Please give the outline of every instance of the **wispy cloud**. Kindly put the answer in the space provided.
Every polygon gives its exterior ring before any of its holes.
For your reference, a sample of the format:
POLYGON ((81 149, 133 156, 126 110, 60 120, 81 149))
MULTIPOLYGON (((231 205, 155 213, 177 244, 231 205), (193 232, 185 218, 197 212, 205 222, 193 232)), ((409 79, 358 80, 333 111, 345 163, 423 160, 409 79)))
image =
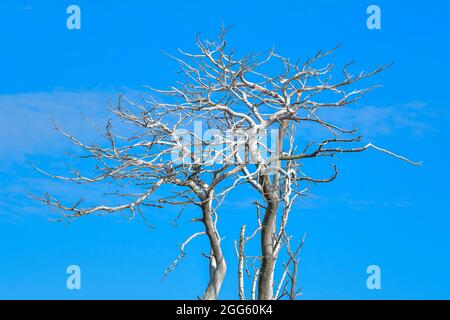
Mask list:
POLYGON ((105 108, 109 98, 112 94, 108 92, 80 92, 57 91, 45 93, 23 93, 7 95, 0 95, 0 137, 2 142, 0 146, 0 158, 2 162, 23 162, 29 156, 33 154, 49 154, 63 141, 53 128, 50 120, 51 116, 78 134, 83 136, 87 125, 83 119, 82 114, 94 119, 105 117, 105 108))
MULTIPOLYGON (((7 162, 23 162, 29 156, 35 154, 51 154, 54 149, 61 147, 61 143, 66 143, 54 130, 50 121, 50 115, 75 134, 82 137, 88 137, 86 130, 89 126, 82 115, 101 123, 108 117, 105 109, 109 99, 114 98, 116 93, 109 91, 63 91, 10 94, 0 95, 0 137, 2 142, 0 146, 0 161, 7 162)), ((389 106, 353 106, 342 109, 329 110, 319 115, 324 119, 328 119, 337 125, 350 128, 356 125, 359 129, 360 133, 369 138, 381 136, 401 134, 405 136, 418 137, 435 132, 437 128, 433 125, 433 120, 438 117, 449 117, 449 113, 422 102, 412 102, 404 104, 389 106)), ((315 128, 304 127, 305 139, 313 138, 321 133, 315 128)))
MULTIPOLYGON (((97 123, 100 128, 104 127, 106 120, 113 116, 106 110, 110 102, 116 103, 119 92, 115 91, 76 91, 59 90, 50 92, 21 93, 15 94, 0 94, 0 172, 6 170, 15 165, 22 165, 36 156, 42 156, 50 158, 59 156, 65 151, 73 147, 64 137, 55 130, 51 120, 54 119, 65 131, 69 132, 86 143, 93 143, 100 139, 97 130, 91 123, 97 123)), ((126 88, 120 91, 135 100, 142 96, 142 92, 126 88)), ((120 123, 115 122, 115 131, 122 133, 123 126, 116 126, 120 123)))
POLYGON ((364 135, 372 137, 382 135, 391 135, 404 133, 405 131, 409 134, 416 137, 425 135, 436 130, 429 119, 441 112, 439 110, 423 102, 415 102, 398 105, 388 106, 365 106, 361 108, 350 108, 346 112, 342 112, 339 121, 356 124, 364 135))
MULTIPOLYGON (((3 183, 0 195, 0 210, 5 218, 10 209, 20 206, 21 210, 32 214, 40 211, 25 197, 27 192, 34 191, 30 186, 37 185, 54 188, 46 179, 41 179, 25 165, 27 160, 33 160, 40 157, 46 161, 46 167, 58 167, 61 152, 68 149, 68 142, 53 129, 50 120, 50 115, 75 135, 87 141, 92 141, 94 132, 82 115, 101 124, 109 116, 105 110, 109 99, 115 99, 117 93, 110 91, 62 91, 10 94, 0 95, 0 165, 0 176, 3 183), (15 166, 25 167, 19 171, 11 168, 15 166)), ((383 107, 373 106, 356 107, 333 111, 324 115, 338 125, 351 127, 357 123, 361 133, 368 137, 405 134, 415 138, 437 131, 433 120, 440 117, 448 117, 449 113, 421 102, 414 102, 400 105, 383 107)), ((355 209, 363 209, 375 204, 370 200, 358 200, 346 195, 341 195, 335 198, 314 197, 306 202, 306 206, 313 207, 317 205, 331 205, 341 202, 355 209)), ((384 205, 409 206, 409 199, 394 199, 384 205)), ((252 206, 250 199, 234 203, 234 208, 247 208, 252 206)), ((306 133, 305 139, 312 139, 316 132, 306 133)))
MULTIPOLYGON (((438 132, 439 128, 435 124, 437 118, 448 118, 450 113, 444 109, 432 106, 424 102, 409 102, 403 104, 388 106, 377 106, 373 105, 359 106, 356 105, 338 109, 330 109, 320 114, 322 119, 326 119, 335 124, 342 127, 349 128, 357 127, 360 134, 368 138, 401 135, 405 137, 414 139, 438 132)), ((312 136, 321 135, 324 131, 319 131, 309 126, 304 132, 312 136)))
POLYGON ((28 162, 39 160, 40 164, 53 168, 63 165, 60 159, 63 154, 71 145, 54 129, 50 120, 50 116, 76 135, 87 139, 92 137, 88 129, 92 129, 85 120, 84 116, 100 123, 107 117, 106 106, 110 98, 114 98, 115 93, 104 91, 56 91, 52 92, 8 94, 0 95, 0 220, 13 222, 23 216, 38 215, 48 212, 27 197, 28 192, 40 194, 44 191, 62 191, 61 183, 57 186, 34 170, 28 162))

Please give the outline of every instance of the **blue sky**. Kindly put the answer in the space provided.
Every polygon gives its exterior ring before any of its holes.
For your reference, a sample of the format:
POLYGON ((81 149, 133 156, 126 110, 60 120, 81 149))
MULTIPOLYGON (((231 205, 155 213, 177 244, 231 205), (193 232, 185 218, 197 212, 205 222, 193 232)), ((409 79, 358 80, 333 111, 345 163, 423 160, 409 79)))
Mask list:
MULTIPOLYGON (((291 219, 291 229, 300 237, 305 231, 308 235, 302 255, 299 278, 305 299, 341 299, 450 298, 450 225, 448 188, 449 130, 450 111, 447 85, 450 68, 450 4, 443 1, 245 1, 97 1, 15 1, 0 3, 0 38, 2 43, 0 57, 0 247, 0 298, 124 298, 196 298, 206 286, 207 262, 200 254, 207 250, 207 243, 200 239, 191 244, 187 257, 169 277, 161 281, 164 270, 178 253, 176 246, 198 227, 185 222, 174 228, 170 223, 177 213, 172 209, 147 213, 156 229, 151 231, 138 219, 130 222, 120 217, 86 217, 68 226, 47 220, 56 215, 28 198, 26 193, 54 192, 64 197, 86 194, 99 198, 101 190, 57 183, 35 172, 30 165, 31 161, 57 171, 71 168, 74 163, 62 154, 71 147, 51 129, 49 114, 84 139, 96 139, 81 114, 100 121, 107 117, 104 111, 107 101, 119 92, 140 92, 145 84, 166 88, 176 79, 178 66, 160 51, 175 53, 177 48, 192 49, 196 33, 201 31, 205 38, 215 36, 222 24, 233 27, 228 42, 241 53, 264 51, 274 46, 278 52, 293 58, 310 56, 320 49, 328 49, 341 42, 344 46, 330 60, 339 64, 356 60, 355 70, 366 70, 394 61, 393 66, 373 80, 384 85, 360 101, 337 120, 358 125, 368 140, 425 163, 419 169, 373 151, 337 159, 341 174, 333 184, 316 186, 308 197, 297 205, 291 219), (66 266, 78 264, 82 271, 82 290, 66 290, 66 266), (374 2, 382 9, 382 30, 366 29, 366 8, 374 2), (380 265, 382 273, 382 290, 366 289, 366 267, 373 264, 380 265), (72 4, 81 6, 82 30, 67 30, 66 25, 66 7, 72 4)), ((238 237, 240 224, 253 219, 252 194, 244 191, 231 197, 231 203, 222 208, 220 227, 230 270, 221 297, 227 299, 237 297, 233 240, 238 237)))

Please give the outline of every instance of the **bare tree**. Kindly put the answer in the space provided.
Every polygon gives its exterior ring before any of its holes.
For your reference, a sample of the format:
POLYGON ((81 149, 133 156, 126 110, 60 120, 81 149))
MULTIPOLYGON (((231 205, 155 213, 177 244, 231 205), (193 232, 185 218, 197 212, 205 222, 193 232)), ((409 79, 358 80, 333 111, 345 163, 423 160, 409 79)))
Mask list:
MULTIPOLYGON (((299 295, 297 275, 300 251, 304 240, 294 249, 290 246, 292 238, 287 232, 288 219, 295 201, 307 191, 311 184, 331 182, 338 176, 338 168, 333 164, 331 174, 324 178, 316 178, 307 174, 304 168, 307 159, 332 158, 343 153, 358 153, 372 148, 413 164, 418 164, 369 142, 361 146, 356 128, 346 129, 322 118, 322 111, 333 108, 341 109, 356 101, 374 87, 358 89, 355 84, 382 71, 385 67, 353 76, 348 70, 351 64, 343 66, 342 80, 332 81, 333 65, 316 66, 320 60, 335 51, 319 52, 311 59, 294 63, 271 50, 263 55, 250 55, 237 59, 233 50, 228 50, 225 38, 227 30, 223 30, 214 41, 203 41, 197 36, 198 53, 189 53, 179 50, 181 58, 173 57, 182 66, 183 78, 177 85, 165 90, 151 89, 153 93, 165 96, 164 102, 159 102, 153 97, 144 100, 142 105, 131 101, 123 96, 109 109, 116 117, 138 129, 134 135, 126 138, 113 134, 110 121, 102 135, 106 138, 107 146, 89 145, 83 143, 57 126, 57 130, 87 152, 83 157, 96 159, 98 175, 89 178, 76 171, 72 177, 50 175, 55 178, 82 183, 112 181, 124 187, 131 185, 141 190, 132 194, 120 192, 115 195, 132 200, 117 206, 100 205, 83 208, 80 201, 68 207, 48 194, 39 199, 54 208, 62 210, 63 218, 71 220, 94 213, 106 214, 128 210, 133 218, 137 212, 145 218, 142 208, 149 206, 153 207, 193 205, 201 209, 201 217, 193 220, 203 223, 204 230, 191 235, 181 246, 180 258, 185 256, 185 246, 198 236, 207 235, 210 246, 210 280, 203 299, 216 299, 227 271, 217 225, 218 209, 230 191, 241 185, 250 185, 261 197, 255 201, 258 225, 249 237, 245 236, 245 226, 241 227, 240 240, 235 243, 238 260, 239 298, 246 299, 245 273, 252 279, 250 298, 266 299, 295 298, 299 295), (300 149, 299 129, 306 125, 311 125, 324 129, 330 136, 317 142, 310 140, 300 149), (256 236, 260 237, 260 253, 254 256, 245 255, 245 243, 256 236), (282 249, 288 259, 283 263, 282 276, 276 288, 274 282, 276 262, 282 249), (155 196, 153 191, 166 185, 175 186, 173 193, 165 196, 155 196), (201 129, 191 128, 201 124, 201 129), (253 272, 248 271, 250 262, 253 272)), ((169 272, 176 266, 177 258, 169 268, 169 272)))

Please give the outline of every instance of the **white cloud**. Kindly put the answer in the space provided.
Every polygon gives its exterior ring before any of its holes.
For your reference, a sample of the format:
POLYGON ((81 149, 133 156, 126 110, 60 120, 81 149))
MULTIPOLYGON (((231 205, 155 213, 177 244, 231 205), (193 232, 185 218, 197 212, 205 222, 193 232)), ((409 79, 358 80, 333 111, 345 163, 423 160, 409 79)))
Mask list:
POLYGON ((0 95, 0 161, 10 163, 21 163, 32 155, 44 154, 49 155, 57 148, 68 143, 54 129, 50 120, 51 117, 78 136, 85 137, 90 126, 85 120, 84 116, 100 123, 107 117, 105 109, 110 98, 114 99, 117 95, 111 92, 79 91, 75 92, 65 91, 56 91, 52 92, 8 94, 10 95, 0 95))
MULTIPOLYGON (((50 115, 72 133, 83 140, 89 142, 95 140, 98 136, 95 131, 85 120, 82 115, 95 121, 101 125, 109 116, 105 109, 110 99, 116 100, 117 94, 111 91, 56 91, 52 92, 7 94, 0 95, 0 172, 5 180, 4 190, 0 194, 0 211, 6 214, 7 208, 21 202, 23 211, 34 211, 34 207, 26 208, 29 201, 23 198, 25 192, 32 191, 29 187, 36 184, 49 186, 32 173, 22 173, 22 178, 17 176, 14 171, 7 169, 15 165, 22 166, 28 160, 33 160, 38 157, 46 161, 45 167, 66 166, 65 162, 59 161, 62 152, 70 147, 69 143, 54 130, 50 121, 50 115), (24 178, 29 174, 32 181, 25 182, 24 178), (6 190, 6 182, 9 186, 6 190)), ((352 126, 358 123, 361 133, 370 138, 380 136, 404 134, 414 137, 419 137, 433 132, 437 130, 434 120, 439 117, 449 117, 448 113, 432 107, 424 103, 415 102, 401 105, 384 107, 366 106, 359 107, 355 106, 331 112, 323 116, 341 126, 352 126)), ((339 197, 345 200, 348 206, 359 209, 374 205, 371 201, 361 200, 351 200, 346 197, 339 197)), ((303 139, 310 140, 317 136, 317 132, 308 129, 303 139)), ((338 200, 321 198, 321 203, 331 203, 338 200)), ((400 200, 398 205, 409 205, 409 201, 400 200)), ((239 207, 245 208, 245 203, 238 203, 239 207)), ((315 207, 314 202, 309 202, 310 206, 315 207)), ((131 93, 136 96, 136 91, 131 93)))
MULTIPOLYGON (((54 119, 64 129, 86 143, 99 141, 99 134, 86 118, 97 123, 103 128, 107 118, 112 117, 106 110, 109 100, 116 101, 119 93, 110 91, 67 91, 61 90, 50 92, 8 94, 0 95, 0 221, 9 221, 13 222, 23 215, 47 215, 49 211, 28 198, 27 193, 41 194, 45 191, 66 196, 76 194, 66 200, 70 202, 78 199, 77 194, 88 195, 89 201, 101 199, 104 192, 111 192, 116 190, 111 186, 97 186, 91 188, 84 186, 82 192, 78 188, 82 187, 76 185, 59 183, 38 173, 27 161, 31 161, 47 171, 65 175, 72 168, 74 159, 65 155, 64 151, 79 152, 69 141, 54 129, 50 117, 54 119)), ((126 89, 126 93, 133 97, 137 96, 138 92, 126 89)))
MULTIPOLYGON (((358 128, 358 132, 366 138, 400 135, 407 138, 419 138, 439 131, 434 122, 437 117, 450 117, 449 113, 438 108, 429 105, 423 102, 412 102, 399 105, 385 106, 375 106, 371 105, 363 106, 349 106, 342 108, 330 109, 323 111, 319 114, 322 120, 328 120, 334 124, 344 128, 351 129, 356 126, 358 128)), ((304 134, 308 135, 317 136, 323 134, 322 130, 318 131, 316 126, 312 126, 305 129, 304 134)))

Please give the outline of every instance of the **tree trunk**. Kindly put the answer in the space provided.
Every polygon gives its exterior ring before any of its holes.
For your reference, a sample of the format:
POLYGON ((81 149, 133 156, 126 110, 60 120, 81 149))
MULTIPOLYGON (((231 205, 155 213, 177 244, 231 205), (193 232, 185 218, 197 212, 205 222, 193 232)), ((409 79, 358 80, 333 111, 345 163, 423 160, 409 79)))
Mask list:
POLYGON ((267 183, 265 183, 265 193, 268 199, 268 203, 262 224, 261 237, 261 251, 262 258, 260 271, 258 285, 258 300, 271 300, 273 296, 273 277, 275 261, 274 251, 273 236, 275 225, 275 220, 279 202, 278 197, 276 192, 270 191, 268 190, 267 183))
MULTIPOLYGON (((261 236, 261 252, 262 258, 258 284, 258 300, 272 300, 273 296, 273 284, 274 270, 276 259, 274 252, 274 248, 273 237, 276 230, 276 216, 279 204, 279 172, 275 170, 272 183, 268 175, 262 176, 260 180, 263 190, 263 194, 264 198, 267 202, 267 208, 266 208, 262 225, 261 236)), ((288 122, 283 121, 278 132, 278 135, 276 143, 277 148, 274 160, 275 160, 274 164, 276 167, 280 167, 280 163, 279 158, 282 153, 283 147, 283 141, 288 122)))
POLYGON ((209 282, 204 294, 203 299, 208 300, 215 300, 218 296, 226 274, 226 264, 220 244, 220 237, 212 219, 212 208, 211 206, 212 198, 207 199, 209 200, 203 202, 202 206, 203 218, 206 233, 209 239, 211 248, 209 268, 210 276, 209 282))

